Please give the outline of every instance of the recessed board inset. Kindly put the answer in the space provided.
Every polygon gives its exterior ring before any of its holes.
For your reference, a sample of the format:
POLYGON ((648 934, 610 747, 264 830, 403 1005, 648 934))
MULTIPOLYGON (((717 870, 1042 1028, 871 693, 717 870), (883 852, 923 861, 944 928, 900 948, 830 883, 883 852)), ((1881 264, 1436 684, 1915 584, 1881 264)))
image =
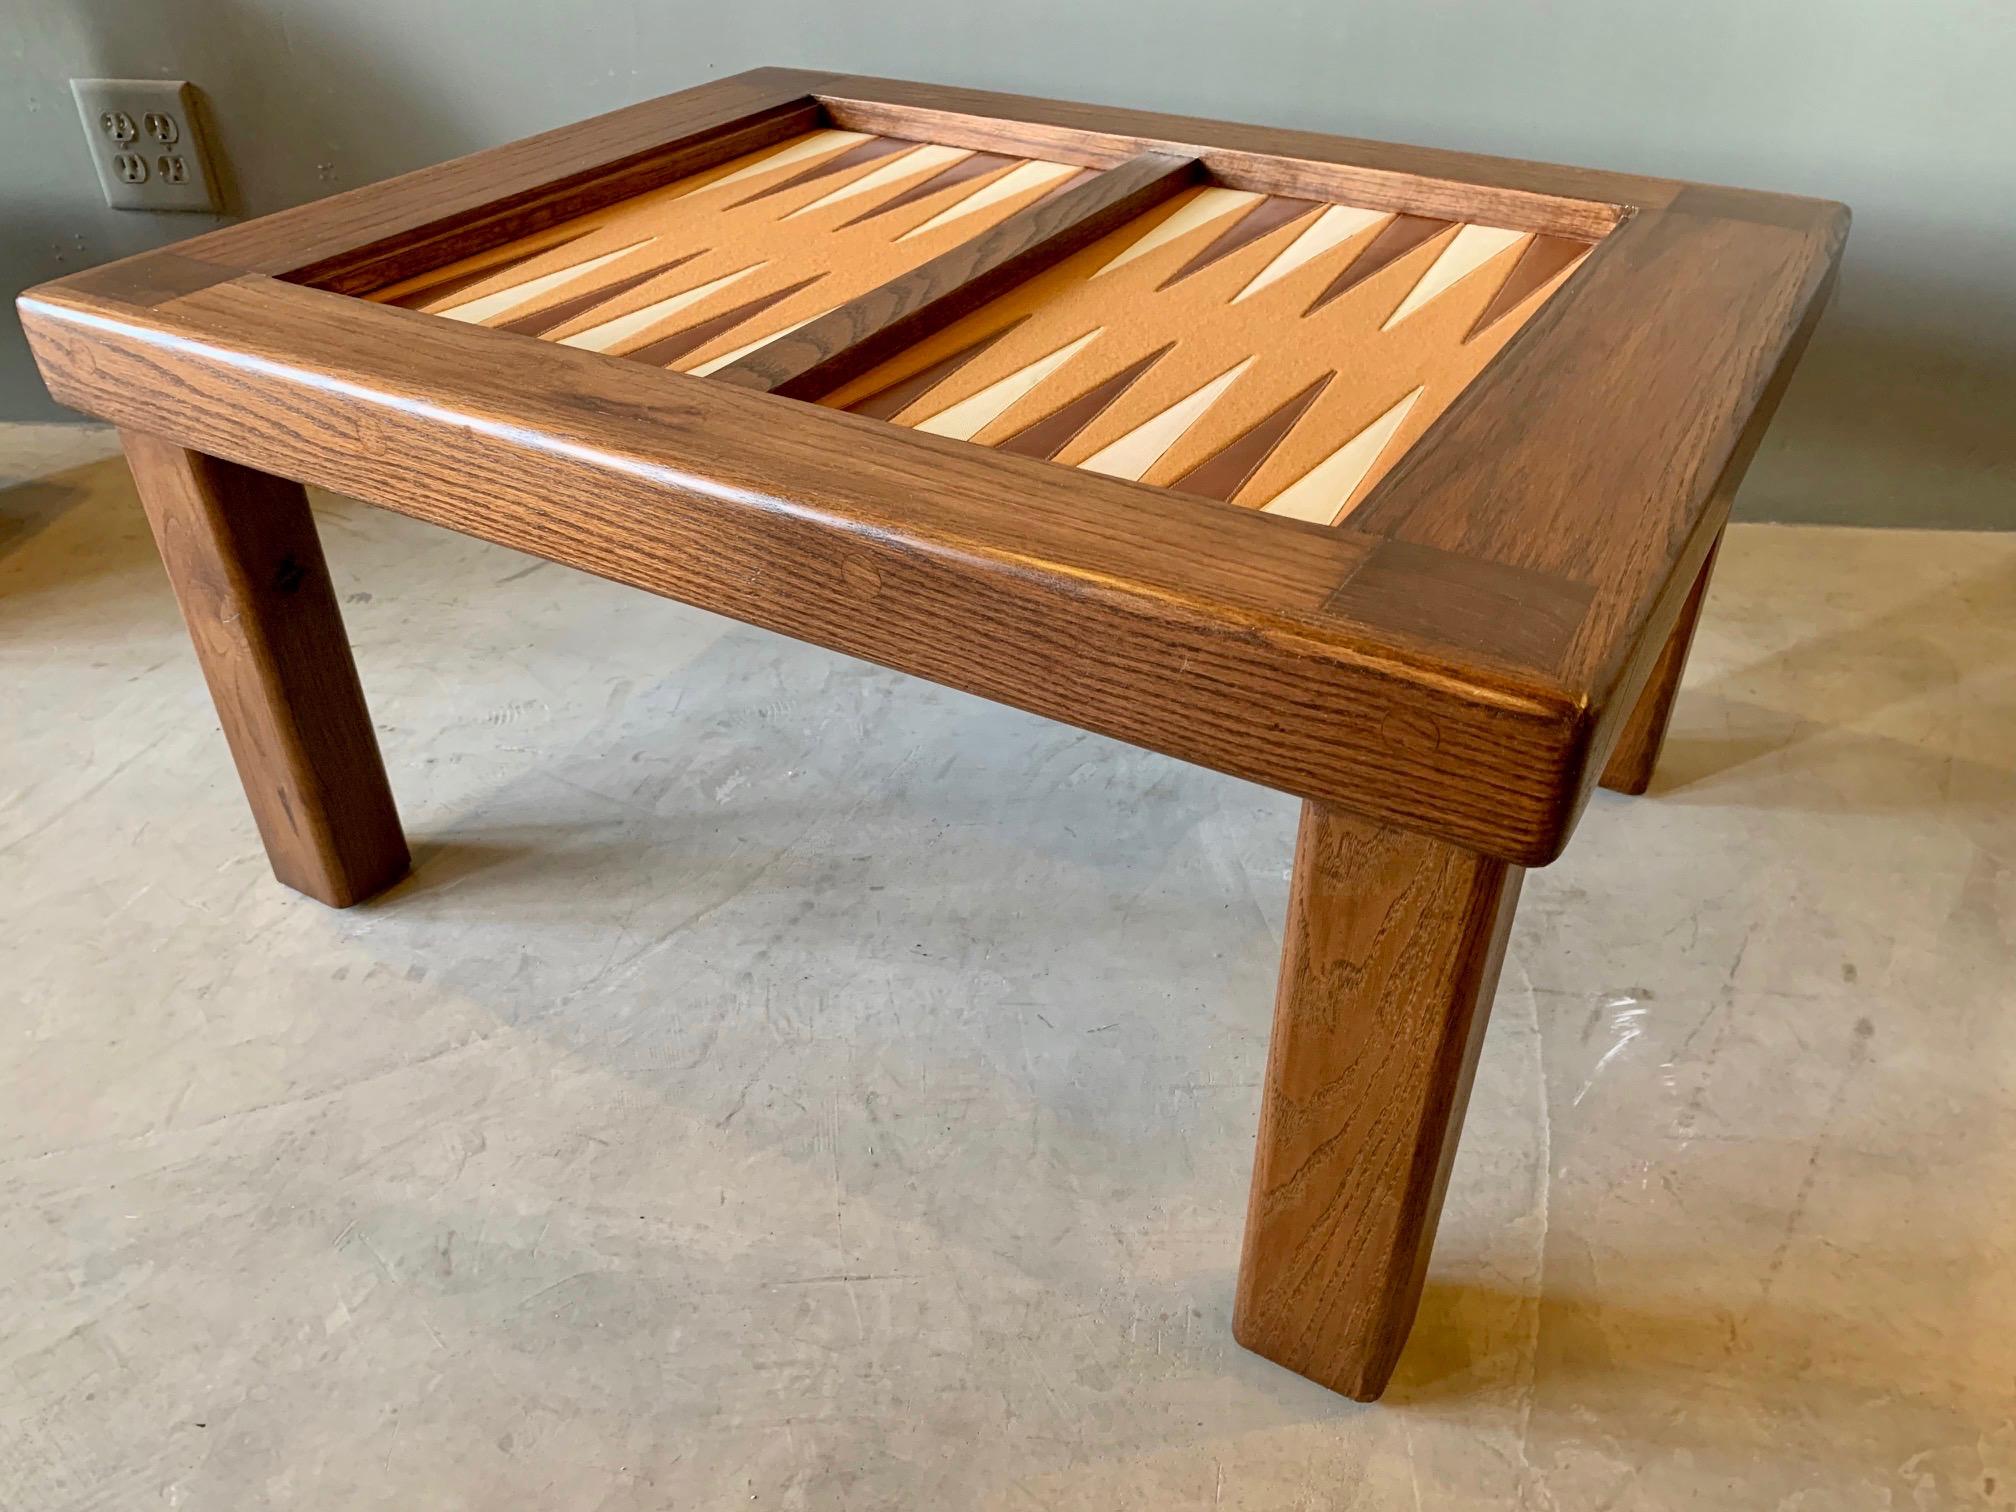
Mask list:
POLYGON ((821 402, 919 430, 1326 524, 1342 519, 1571 273, 1590 247, 1580 240, 1210 186, 1191 189, 829 394, 821 402))
POLYGON ((375 292, 376 300, 691 373, 708 374, 988 229, 1009 216, 1078 182, 1091 172, 1072 165, 827 128, 812 132, 375 292))

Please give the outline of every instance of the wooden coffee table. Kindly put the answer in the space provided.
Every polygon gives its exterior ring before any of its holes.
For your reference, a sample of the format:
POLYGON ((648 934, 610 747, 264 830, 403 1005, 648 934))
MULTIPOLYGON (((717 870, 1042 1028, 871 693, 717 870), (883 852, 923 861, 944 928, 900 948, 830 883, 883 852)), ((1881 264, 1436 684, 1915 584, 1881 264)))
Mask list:
POLYGON ((1835 203, 971 91, 769 68, 741 75, 42 286, 21 299, 23 322, 53 394, 117 424, 277 877, 338 907, 398 880, 409 859, 301 483, 307 482, 1290 792, 1304 799, 1234 1327, 1245 1346, 1353 1397, 1380 1393, 1409 1330, 1523 869, 1558 857, 1594 785, 1643 791, 1658 752, 1729 501, 1830 288, 1848 218, 1835 203))

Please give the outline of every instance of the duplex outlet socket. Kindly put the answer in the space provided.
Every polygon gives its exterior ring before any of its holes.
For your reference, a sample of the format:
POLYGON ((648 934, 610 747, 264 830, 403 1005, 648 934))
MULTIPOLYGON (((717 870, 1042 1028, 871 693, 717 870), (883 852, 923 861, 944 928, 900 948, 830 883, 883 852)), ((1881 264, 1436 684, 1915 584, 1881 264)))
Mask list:
POLYGON ((193 87, 187 81, 74 79, 71 83, 106 204, 121 209, 184 212, 219 212, 222 208, 210 145, 205 138, 193 87))

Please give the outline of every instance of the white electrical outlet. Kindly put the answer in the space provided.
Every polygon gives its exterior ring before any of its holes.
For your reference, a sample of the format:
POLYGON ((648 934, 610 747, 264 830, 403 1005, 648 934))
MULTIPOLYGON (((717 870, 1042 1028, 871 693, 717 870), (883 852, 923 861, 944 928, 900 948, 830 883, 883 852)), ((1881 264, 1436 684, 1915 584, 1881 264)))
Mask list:
POLYGON ((214 212, 222 209, 209 143, 205 139, 193 88, 187 81, 73 79, 71 83, 107 205, 120 209, 214 212))

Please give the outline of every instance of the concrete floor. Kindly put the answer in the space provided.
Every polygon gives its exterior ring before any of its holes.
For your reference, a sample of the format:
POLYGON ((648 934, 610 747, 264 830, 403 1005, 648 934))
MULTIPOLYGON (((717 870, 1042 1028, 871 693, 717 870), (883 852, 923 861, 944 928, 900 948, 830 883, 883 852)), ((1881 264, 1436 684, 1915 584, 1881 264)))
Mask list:
POLYGON ((0 442, 13 482, 0 507, 0 1007, 0 1507, 35 1512, 90 1508, 1775 1508, 1790 1512, 2016 1506, 2016 537, 1751 527, 1732 530, 1653 796, 1597 798, 1566 860, 1528 880, 1419 1326, 1384 1405, 1357 1407, 1235 1348, 1227 1324, 1295 809, 1289 799, 390 516, 327 500, 322 525, 419 871, 380 903, 337 914, 271 881, 125 474, 99 432, 20 429, 0 442))

